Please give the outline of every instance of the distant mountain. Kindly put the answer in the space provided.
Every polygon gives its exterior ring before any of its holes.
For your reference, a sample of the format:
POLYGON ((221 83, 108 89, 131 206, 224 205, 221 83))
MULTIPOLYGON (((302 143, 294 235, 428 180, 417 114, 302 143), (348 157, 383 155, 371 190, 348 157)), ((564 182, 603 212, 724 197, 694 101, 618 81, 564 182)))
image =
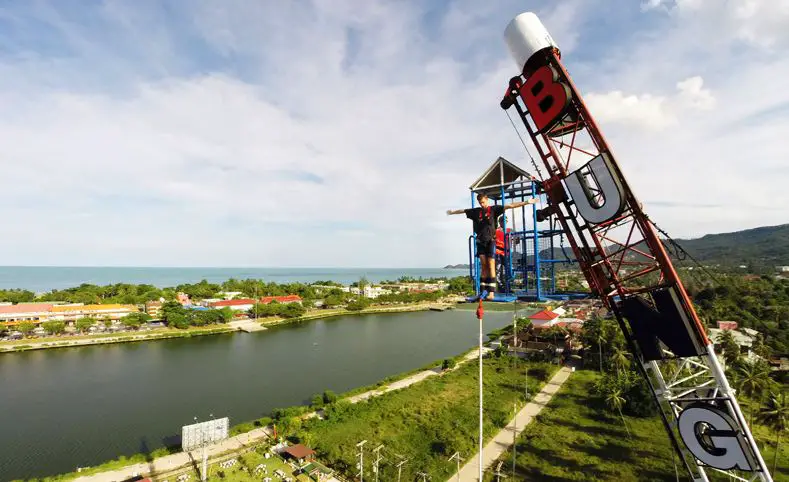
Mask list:
POLYGON ((683 240, 678 238, 676 242, 702 263, 707 264, 718 264, 725 266, 750 265, 756 267, 773 267, 779 265, 789 265, 789 223, 784 225, 760 227, 741 231, 706 235, 700 238, 683 240))
POLYGON ((469 269, 469 265, 467 264, 457 264, 455 265, 447 265, 442 268, 444 269, 469 269))
MULTIPOLYGON (((723 267, 734 267, 745 265, 751 270, 762 272, 773 271, 775 266, 789 266, 789 223, 784 225, 760 227, 741 231, 706 235, 700 238, 692 239, 676 239, 675 241, 702 264, 711 265, 719 265, 723 267)), ((560 248, 554 248, 552 258, 559 260, 574 260, 574 255, 568 243, 564 250, 560 248)), ((444 269, 468 269, 468 264, 447 265, 444 269)), ((550 257, 550 248, 540 252, 544 258, 550 257)), ((527 262, 532 263, 532 256, 527 256, 527 262)), ((674 249, 669 249, 669 253, 673 254, 674 249)), ((563 269, 563 265, 558 265, 557 268, 563 269)))

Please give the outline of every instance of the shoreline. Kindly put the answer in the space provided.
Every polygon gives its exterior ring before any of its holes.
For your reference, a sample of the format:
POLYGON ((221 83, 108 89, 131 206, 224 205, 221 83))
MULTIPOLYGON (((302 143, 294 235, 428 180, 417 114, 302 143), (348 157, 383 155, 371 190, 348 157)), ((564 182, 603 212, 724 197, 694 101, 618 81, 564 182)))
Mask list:
MULTIPOLYGON (((35 480, 65 480, 94 481, 105 480, 111 473, 115 480, 124 480, 135 475, 144 475, 159 478, 172 476, 179 473, 192 464, 192 457, 195 452, 179 452, 167 453, 172 447, 164 447, 152 452, 163 454, 149 459, 151 455, 141 454, 123 455, 93 467, 86 467, 80 472, 72 472, 44 477, 35 480), (144 462, 135 460, 140 457, 147 457, 144 462), (152 467, 154 472, 149 472, 152 467)), ((389 376, 373 384, 364 385, 339 394, 336 404, 342 401, 353 404, 364 402, 391 392, 408 388, 431 378, 453 372, 466 363, 477 359, 479 349, 475 346, 451 358, 456 362, 455 366, 445 370, 441 369, 441 359, 414 369, 389 376)), ((245 421, 230 427, 231 437, 207 449, 210 463, 254 449, 255 445, 272 438, 271 424, 259 425, 260 420, 272 419, 265 415, 262 419, 254 419, 245 421)), ((292 405, 284 410, 297 410, 301 412, 293 415, 302 419, 317 417, 323 408, 314 408, 309 405, 292 405)), ((487 342, 482 350, 486 354, 492 350, 487 342)))
MULTIPOLYGON (((166 328, 162 331, 153 331, 145 333, 135 332, 126 332, 115 335, 105 334, 70 339, 69 337, 50 337, 43 341, 36 341, 36 339, 8 341, 0 342, 0 353, 15 353, 28 351, 123 343, 132 343, 198 336, 204 336, 238 332, 243 330, 237 326, 231 326, 231 322, 224 325, 210 325, 206 327, 192 328, 184 330, 166 328)), ((270 327, 313 321, 341 316, 387 313, 401 313, 429 311, 434 307, 441 307, 445 310, 454 308, 454 304, 443 302, 426 302, 406 305, 372 307, 357 311, 350 311, 346 309, 328 310, 311 313, 295 318, 276 318, 265 321, 243 320, 260 325, 262 331, 270 327)))

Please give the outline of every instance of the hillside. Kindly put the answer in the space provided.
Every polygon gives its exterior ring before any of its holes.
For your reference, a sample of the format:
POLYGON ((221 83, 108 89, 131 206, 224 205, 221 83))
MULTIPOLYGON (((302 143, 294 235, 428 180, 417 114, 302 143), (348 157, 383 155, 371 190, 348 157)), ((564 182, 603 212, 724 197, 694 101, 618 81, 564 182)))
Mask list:
POLYGON ((733 232, 707 235, 697 239, 677 240, 680 245, 701 262, 707 264, 718 264, 725 266, 750 265, 754 267, 772 268, 777 265, 789 265, 789 224, 775 226, 769 226, 733 232))
MULTIPOLYGON (((773 271, 776 266, 784 265, 789 266, 789 223, 784 225, 760 227, 741 231, 706 235, 700 238, 692 239, 675 239, 679 244, 701 263, 711 265, 717 264, 723 267, 733 267, 745 265, 752 269, 762 271, 773 271)), ((560 248, 554 248, 553 259, 574 259, 572 249, 568 245, 563 252, 560 248)), ((550 249, 542 252, 544 257, 549 257, 550 249)), ((450 265, 445 267, 468 267, 468 265, 450 265)), ((563 264, 556 267, 563 270, 563 264)), ((527 261, 531 262, 530 255, 527 261)))

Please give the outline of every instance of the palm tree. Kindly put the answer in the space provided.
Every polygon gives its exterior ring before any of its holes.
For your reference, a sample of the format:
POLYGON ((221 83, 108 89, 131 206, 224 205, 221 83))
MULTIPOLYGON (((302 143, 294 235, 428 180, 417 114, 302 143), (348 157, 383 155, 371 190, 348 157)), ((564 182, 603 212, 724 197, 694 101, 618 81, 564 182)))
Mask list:
POLYGON ((758 361, 743 363, 739 368, 739 372, 738 389, 741 390, 752 399, 749 405, 749 425, 752 425, 753 419, 753 412, 756 405, 756 400, 770 383, 769 372, 769 367, 765 364, 758 361))
POLYGON ((723 356, 727 366, 733 366, 740 359, 740 348, 734 338, 733 334, 729 329, 721 333, 716 344, 723 352, 723 356))
POLYGON ((624 350, 618 347, 615 347, 612 354, 611 359, 614 366, 619 374, 628 369, 630 365, 630 361, 628 357, 628 353, 624 350))
POLYGON ((776 470, 778 456, 780 449, 780 441, 782 432, 789 426, 789 406, 786 401, 786 392, 782 392, 780 396, 771 392, 766 404, 760 411, 760 417, 763 422, 775 431, 776 435, 776 444, 772 470, 774 474, 776 470))
POLYGON ((625 420, 625 419, 621 410, 624 405, 626 401, 622 396, 622 391, 618 388, 612 388, 606 395, 605 402, 609 409, 616 410, 619 414, 622 420, 629 438, 631 438, 630 432, 625 420))

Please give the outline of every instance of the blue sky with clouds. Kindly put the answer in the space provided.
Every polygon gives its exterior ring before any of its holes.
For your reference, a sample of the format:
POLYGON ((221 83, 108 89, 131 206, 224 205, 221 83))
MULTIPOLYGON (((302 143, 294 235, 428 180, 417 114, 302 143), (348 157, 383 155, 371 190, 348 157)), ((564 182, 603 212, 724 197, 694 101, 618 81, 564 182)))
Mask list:
POLYGON ((561 47, 564 61, 609 140, 629 180, 652 217, 675 236, 686 237, 788 222, 786 132, 789 121, 789 94, 782 86, 789 73, 789 2, 785 0, 617 0, 398 2, 339 0, 273 2, 241 1, 61 1, 4 1, 0 6, 0 198, 4 208, 0 230, 0 264, 183 266, 436 266, 464 261, 469 222, 443 213, 468 203, 468 186, 499 154, 528 169, 523 149, 498 103, 508 79, 518 72, 501 39, 505 25, 519 12, 535 10, 561 47))

